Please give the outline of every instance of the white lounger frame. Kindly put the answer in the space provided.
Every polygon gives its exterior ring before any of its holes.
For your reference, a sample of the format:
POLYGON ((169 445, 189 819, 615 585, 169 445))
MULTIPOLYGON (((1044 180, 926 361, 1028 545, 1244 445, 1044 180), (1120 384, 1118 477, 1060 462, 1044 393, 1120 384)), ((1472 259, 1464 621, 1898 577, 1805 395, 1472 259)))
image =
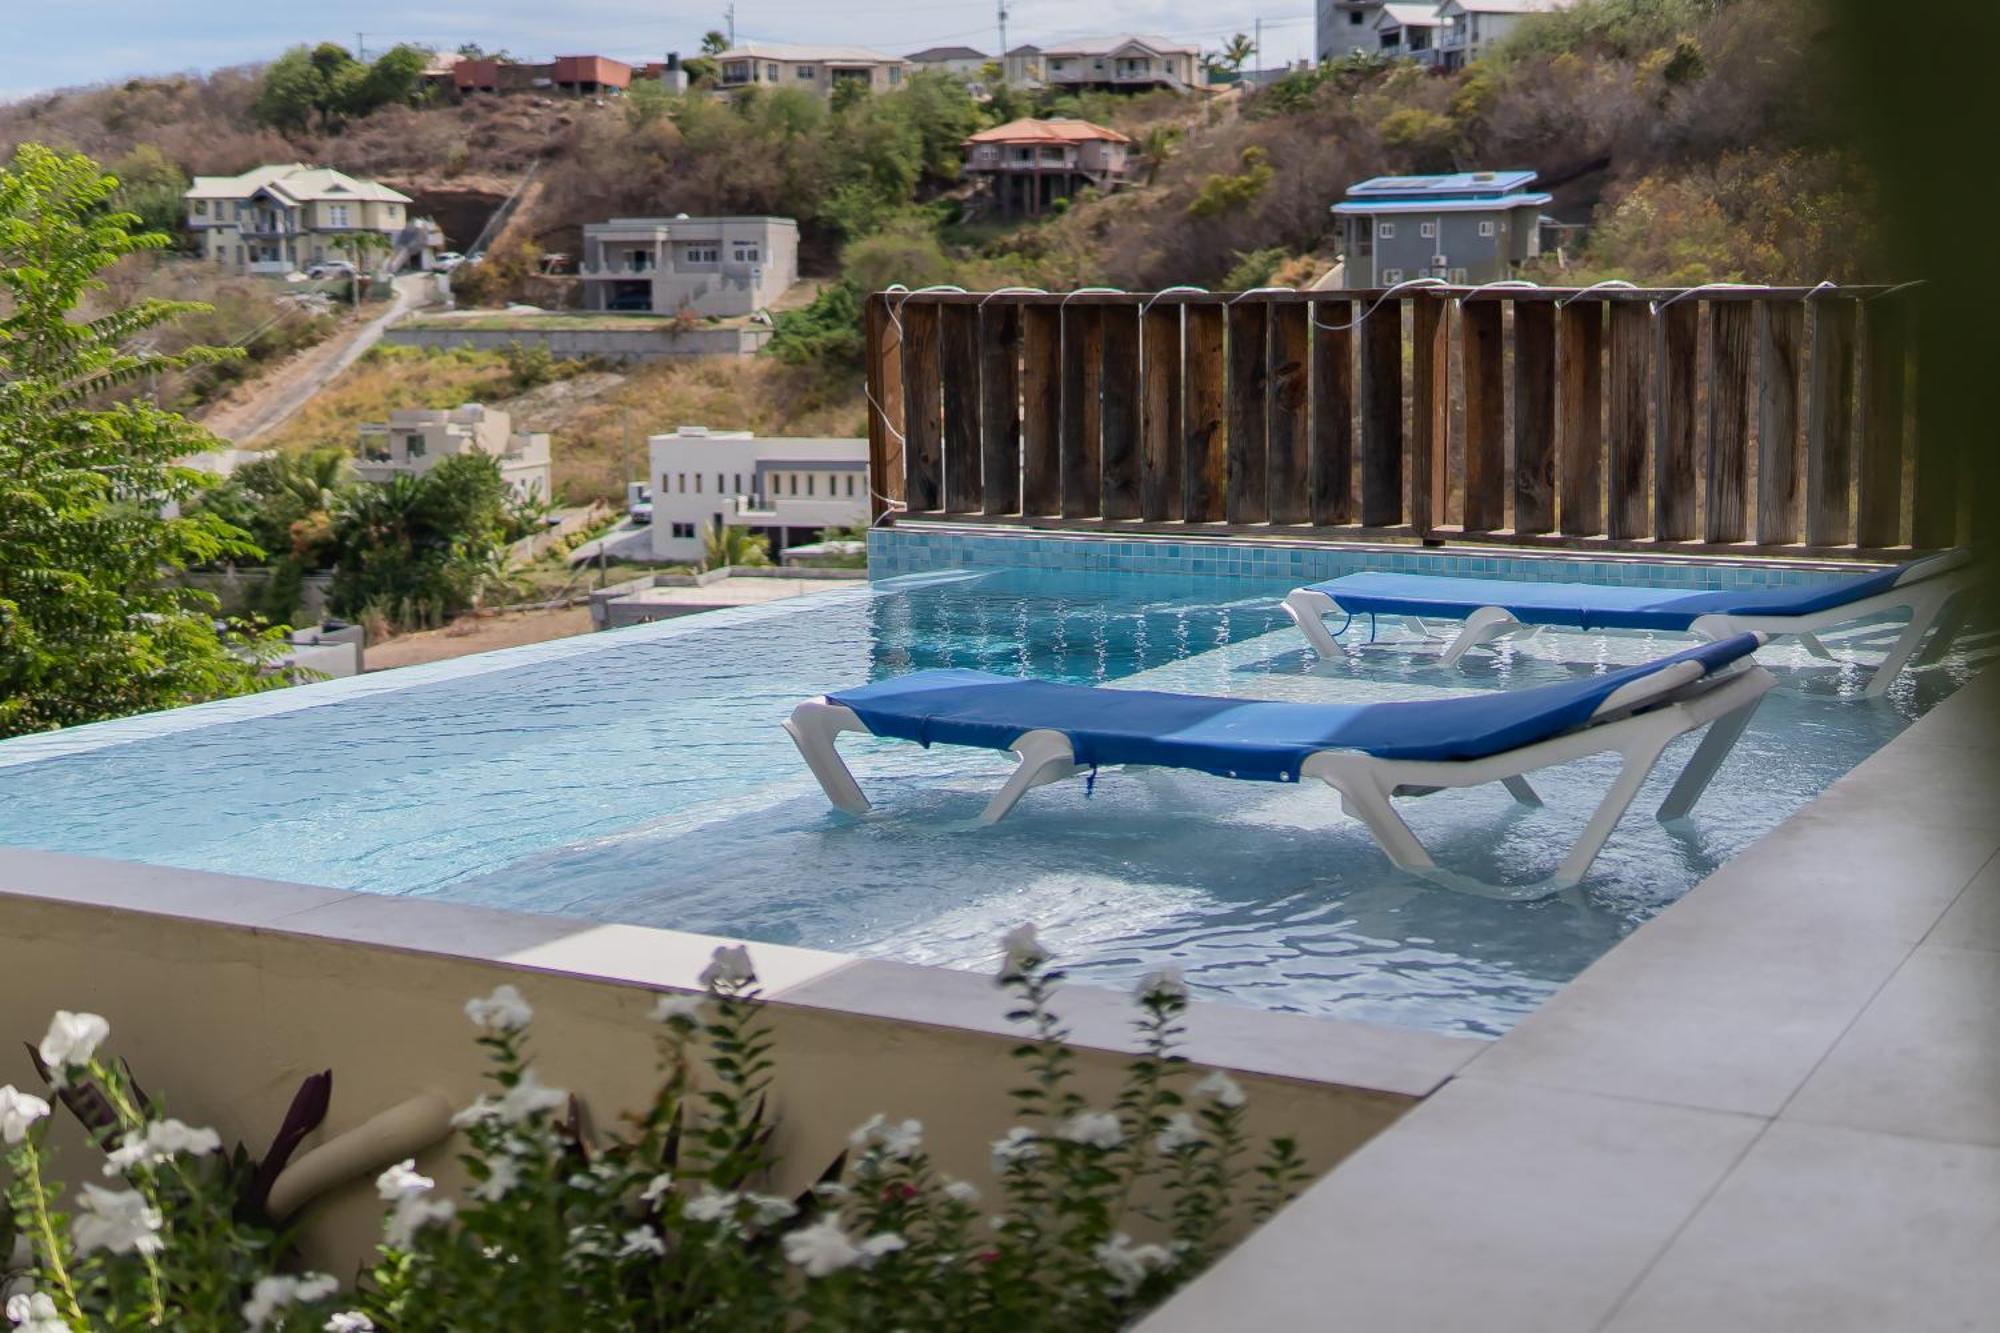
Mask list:
MULTIPOLYGON (((1542 804, 1524 774, 1601 752, 1616 751, 1624 759, 1619 774, 1547 887, 1552 892, 1580 881, 1671 741, 1705 726, 1710 728, 1657 812, 1663 822, 1687 816, 1735 744, 1774 676, 1747 659, 1737 669, 1707 677, 1698 662, 1684 662, 1623 686, 1603 702, 1586 725, 1559 736, 1481 759, 1460 761, 1387 760, 1356 751, 1331 750, 1314 753, 1302 764, 1300 777, 1317 779, 1339 791, 1345 811, 1362 821, 1395 865, 1415 872, 1435 869, 1432 857, 1394 808, 1390 798, 1500 782, 1526 806, 1542 804)), ((851 709, 822 698, 800 703, 784 725, 832 805, 850 814, 863 815, 872 807, 834 746, 839 733, 868 730, 851 709)), ((1079 773, 1068 737, 1058 730, 1030 730, 1010 746, 1020 764, 985 808, 980 823, 991 824, 1003 818, 1029 789, 1079 773)))
MULTIPOLYGON (((1964 604, 1957 596, 1974 582, 1969 553, 1957 552, 1911 569, 1899 583, 1881 594, 1802 616, 1711 614, 1696 618, 1686 631, 1711 642, 1745 632, 1796 639, 1818 658, 1833 659, 1816 634, 1835 626, 1908 608, 1909 622, 1871 677, 1864 696, 1880 697, 1916 653, 1928 630, 1938 630, 1914 665, 1927 666, 1941 660, 1962 627, 1964 604)), ((1439 652, 1440 665, 1455 666, 1471 649, 1517 634, 1539 632, 1548 626, 1521 621, 1502 607, 1484 606, 1467 615, 1457 635, 1439 652)), ((1312 588, 1299 588, 1285 596, 1283 608, 1323 660, 1337 660, 1350 654, 1327 628, 1324 618, 1342 609, 1331 595, 1312 588)))

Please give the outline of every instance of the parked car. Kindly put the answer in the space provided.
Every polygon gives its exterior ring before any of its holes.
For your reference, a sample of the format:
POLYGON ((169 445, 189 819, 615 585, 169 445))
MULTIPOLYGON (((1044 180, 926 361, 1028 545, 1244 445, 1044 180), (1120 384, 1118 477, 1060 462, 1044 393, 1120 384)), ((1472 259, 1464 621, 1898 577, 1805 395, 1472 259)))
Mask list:
POLYGON ((439 253, 433 260, 431 266, 434 271, 440 271, 449 272, 465 262, 465 257, 458 252, 447 251, 439 253))
POLYGON ((628 484, 628 519, 634 526, 648 524, 652 521, 653 511, 652 499, 649 486, 644 483, 633 482, 628 484))
POLYGON ((351 262, 343 260, 319 260, 307 267, 305 271, 308 278, 315 280, 356 276, 357 270, 351 262))

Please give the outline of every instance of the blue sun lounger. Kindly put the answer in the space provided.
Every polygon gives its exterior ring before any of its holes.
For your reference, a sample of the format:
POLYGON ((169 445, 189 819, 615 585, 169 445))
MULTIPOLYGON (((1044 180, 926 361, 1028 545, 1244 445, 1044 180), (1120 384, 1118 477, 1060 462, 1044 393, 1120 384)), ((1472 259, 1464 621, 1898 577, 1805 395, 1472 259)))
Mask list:
POLYGON ((1557 888, 1580 880, 1671 740, 1708 726, 1660 810, 1663 821, 1686 815, 1732 748, 1773 677, 1751 658, 1763 637, 1745 633, 1639 666, 1535 688, 1426 701, 1326 704, 1251 700, 1043 682, 967 670, 930 670, 884 680, 799 704, 785 726, 833 806, 860 815, 871 807, 834 746, 840 732, 1013 752, 1020 764, 981 816, 986 824, 1003 818, 1029 789, 1104 765, 1166 766, 1250 781, 1291 782, 1314 778, 1333 786, 1398 867, 1431 869, 1431 858, 1389 798, 1500 781, 1523 804, 1541 804, 1523 774, 1595 753, 1617 751, 1624 761, 1619 774, 1553 879, 1557 888))
MULTIPOLYGON (((1292 591, 1283 606, 1324 660, 1347 655, 1324 619, 1334 613, 1463 619, 1463 628, 1441 652, 1442 665, 1454 665, 1473 648, 1502 637, 1547 626, 1687 632, 1713 641, 1749 631, 1797 638, 1819 657, 1831 657, 1815 634, 1836 625, 1907 608, 1909 624, 1871 678, 1867 695, 1883 693, 1946 608, 1972 582, 1971 553, 1953 551, 1894 568, 1809 586, 1707 592, 1577 583, 1547 583, 1386 573, 1358 573, 1292 591)), ((1961 626, 1956 617, 1939 627, 1919 666, 1940 659, 1961 626)))

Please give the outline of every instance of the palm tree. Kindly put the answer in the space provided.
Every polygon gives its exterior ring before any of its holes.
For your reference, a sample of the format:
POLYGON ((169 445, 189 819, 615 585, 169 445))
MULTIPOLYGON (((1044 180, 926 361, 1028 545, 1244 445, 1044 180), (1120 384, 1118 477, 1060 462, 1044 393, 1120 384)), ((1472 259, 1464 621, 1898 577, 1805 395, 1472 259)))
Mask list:
POLYGON ((710 570, 733 566, 760 567, 771 565, 767 541, 747 528, 715 523, 704 533, 703 569, 710 570))
POLYGON ((1212 58, 1212 66, 1240 74, 1244 66, 1256 52, 1256 45, 1247 34, 1239 32, 1232 36, 1221 51, 1212 58))
POLYGON ((730 44, 726 35, 719 30, 711 30, 704 34, 701 40, 701 52, 705 55, 717 55, 728 49, 730 44))
POLYGON ((1155 125, 1146 129, 1141 136, 1138 144, 1139 154, 1145 164, 1145 184, 1152 185, 1164 163, 1177 147, 1183 135, 1182 129, 1169 125, 1155 125))

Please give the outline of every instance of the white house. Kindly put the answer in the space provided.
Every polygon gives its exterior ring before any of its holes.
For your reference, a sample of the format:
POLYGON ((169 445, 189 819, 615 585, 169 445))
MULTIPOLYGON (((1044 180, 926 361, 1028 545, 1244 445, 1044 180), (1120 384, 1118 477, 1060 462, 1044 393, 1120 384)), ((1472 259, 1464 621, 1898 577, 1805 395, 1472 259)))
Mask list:
POLYGON ((1375 25, 1384 5, 1382 0, 1317 0, 1315 19, 1315 52, 1320 61, 1337 60, 1356 53, 1371 54, 1380 47, 1375 25))
POLYGON ((472 402, 453 409, 409 409, 393 411, 388 423, 365 423, 359 428, 360 446, 354 469, 363 481, 386 482, 399 475, 422 476, 444 458, 470 452, 482 452, 496 458, 502 477, 518 497, 546 502, 552 497, 550 439, 547 434, 512 430, 511 416, 506 412, 472 402))
POLYGON ((1379 6, 1380 12, 1372 25, 1379 55, 1405 57, 1427 65, 1436 64, 1444 22, 1437 6, 1430 4, 1385 3, 1379 6))
POLYGON ((1154 36, 1123 34, 1019 46, 1005 53, 1005 74, 1009 85, 1058 89, 1090 88, 1137 91, 1150 88, 1191 89, 1207 86, 1207 78, 1199 47, 1154 36))
POLYGON ((704 532, 717 525, 749 528, 768 539, 775 559, 788 546, 814 541, 823 529, 867 523, 869 516, 868 445, 860 438, 758 437, 747 431, 712 431, 700 426, 680 426, 674 433, 655 435, 648 440, 652 489, 652 544, 655 557, 663 561, 696 561, 704 554, 704 532))
POLYGON ((752 88, 793 88, 826 97, 842 84, 857 84, 875 93, 889 92, 900 86, 908 63, 902 58, 859 46, 818 44, 812 45, 745 41, 716 55, 722 92, 729 93, 752 88))
POLYGON ((1437 65, 1447 70, 1456 69, 1483 56, 1528 18, 1568 8, 1575 0, 1441 0, 1436 9, 1442 25, 1438 41, 1437 65))
POLYGON ((992 58, 978 49, 960 45, 933 46, 903 58, 913 70, 945 72, 968 80, 976 80, 984 67, 992 58))
POLYGON ((685 307, 697 315, 725 317, 749 314, 772 304, 798 281, 798 227, 794 219, 768 216, 694 218, 684 214, 669 218, 622 218, 584 226, 584 258, 580 270, 587 309, 675 314, 685 307))
POLYGON ((367 267, 400 268, 413 259, 424 265, 442 237, 432 223, 409 217, 410 197, 379 183, 330 169, 291 163, 256 167, 237 176, 197 176, 185 194, 187 226, 197 237, 203 256, 233 272, 285 274, 320 260, 358 257, 353 238, 371 232, 383 248, 380 256, 362 255, 367 267))

